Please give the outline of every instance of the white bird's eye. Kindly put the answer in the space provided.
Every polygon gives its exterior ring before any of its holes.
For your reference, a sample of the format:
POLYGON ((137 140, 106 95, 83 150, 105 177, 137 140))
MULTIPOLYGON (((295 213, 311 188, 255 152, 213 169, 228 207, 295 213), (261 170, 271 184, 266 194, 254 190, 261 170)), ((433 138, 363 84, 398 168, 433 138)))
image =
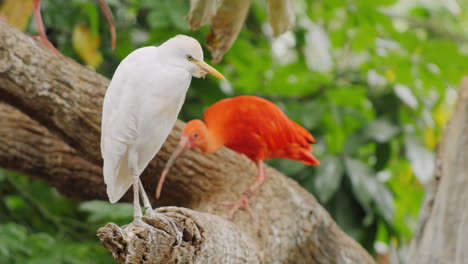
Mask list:
POLYGON ((187 59, 190 60, 194 59, 193 58, 191 55, 187 55, 187 59))

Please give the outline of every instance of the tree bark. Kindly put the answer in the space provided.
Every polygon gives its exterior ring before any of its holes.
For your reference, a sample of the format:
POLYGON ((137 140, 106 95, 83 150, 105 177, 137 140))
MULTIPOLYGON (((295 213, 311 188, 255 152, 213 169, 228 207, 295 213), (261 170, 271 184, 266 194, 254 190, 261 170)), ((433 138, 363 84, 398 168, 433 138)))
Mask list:
POLYGON ((144 259, 143 263, 259 263, 259 252, 253 240, 247 236, 231 222, 214 215, 196 212, 188 209, 175 207, 166 207, 158 210, 162 215, 155 215, 151 217, 143 217, 144 221, 152 227, 135 224, 131 224, 121 228, 111 222, 97 232, 104 246, 110 250, 118 261, 122 263, 141 263, 144 259), (183 239, 178 247, 172 226, 167 224, 166 216, 176 221, 183 234, 183 239))
POLYGON ((45 128, 21 112, 9 105, 0 102, 0 163, 3 168, 16 171, 42 180, 47 179, 47 182, 53 186, 60 192, 70 198, 79 199, 86 199, 89 197, 100 197, 105 198, 105 190, 102 177, 102 168, 91 163, 84 159, 73 149, 53 135, 45 128), (88 188, 82 189, 82 185, 91 185, 92 183, 96 188, 88 188))
POLYGON ((429 184, 421 211, 417 230, 413 238, 409 254, 409 263, 440 264, 438 263, 464 264, 468 262, 468 194, 467 190, 468 182, 468 133, 468 77, 465 77, 462 81, 454 114, 447 126, 438 152, 436 172, 433 181, 429 184))
MULTIPOLYGON (((238 213, 232 221, 225 220, 227 209, 216 204, 220 202, 236 200, 253 180, 257 168, 250 160, 227 149, 223 149, 214 154, 204 155, 197 150, 189 151, 177 161, 163 189, 161 201, 152 199, 153 205, 173 205, 189 207, 200 212, 174 207, 160 208, 157 214, 143 218, 148 225, 139 226, 132 224, 122 227, 109 224, 99 230, 98 235, 104 245, 120 263, 357 263, 373 263, 373 259, 361 246, 341 231, 331 217, 310 194, 293 181, 272 168, 266 168, 268 179, 250 203, 256 217, 255 222, 246 214, 238 213), (164 224, 168 217, 173 219, 185 233, 181 247, 174 247, 175 238, 164 224)), ((107 79, 69 59, 60 59, 25 35, 0 21, 0 99, 14 107, 0 105, 0 115, 2 126, 0 132, 1 142, 7 146, 0 148, 0 166, 19 171, 50 183, 67 196, 80 199, 107 199, 101 174, 100 137, 100 124, 102 100, 108 83, 107 79)), ((149 196, 153 197, 156 183, 162 167, 177 143, 183 123, 179 121, 161 150, 142 175, 142 179, 149 196)))

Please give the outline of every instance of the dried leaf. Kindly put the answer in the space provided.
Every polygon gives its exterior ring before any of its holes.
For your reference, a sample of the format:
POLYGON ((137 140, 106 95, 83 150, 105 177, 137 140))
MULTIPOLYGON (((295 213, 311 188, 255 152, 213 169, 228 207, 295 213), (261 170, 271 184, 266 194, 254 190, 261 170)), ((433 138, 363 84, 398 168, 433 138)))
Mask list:
POLYGON ((190 10, 186 18, 189 23, 189 27, 191 30, 195 30, 204 25, 207 24, 210 19, 214 16, 222 1, 220 0, 190 0, 190 10))
POLYGON ((215 16, 212 20, 210 33, 206 36, 206 46, 211 52, 213 58, 212 63, 217 63, 221 60, 223 56, 230 48, 236 39, 246 18, 250 5, 250 0, 224 0, 218 10, 215 16))
POLYGON ((28 24, 31 14, 33 10, 33 0, 5 0, 2 5, 0 9, 0 16, 5 17, 8 22, 15 27, 19 29, 24 30, 28 24))
POLYGON ((101 64, 103 60, 103 56, 98 49, 100 42, 99 36, 93 36, 90 30, 87 26, 83 25, 75 25, 73 32, 72 41, 74 49, 87 65, 93 68, 97 68, 101 64))
POLYGON ((273 31, 273 35, 276 37, 280 35, 288 30, 294 26, 295 18, 293 4, 293 0, 269 0, 269 22, 272 27, 273 31))

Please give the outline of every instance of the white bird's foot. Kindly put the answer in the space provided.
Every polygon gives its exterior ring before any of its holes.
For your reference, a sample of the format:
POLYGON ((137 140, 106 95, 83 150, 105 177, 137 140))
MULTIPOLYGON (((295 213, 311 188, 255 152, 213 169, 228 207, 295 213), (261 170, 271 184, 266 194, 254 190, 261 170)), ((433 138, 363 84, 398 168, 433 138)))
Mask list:
POLYGON ((154 210, 155 209, 149 208, 145 208, 145 216, 148 215, 146 216, 151 216, 153 214, 154 210))
POLYGON ((176 224, 174 220, 160 213, 159 213, 155 210, 150 210, 152 211, 146 213, 146 215, 152 218, 156 218, 158 219, 165 224, 172 227, 173 231, 173 234, 176 238, 176 245, 173 247, 178 247, 181 245, 183 236, 183 233, 178 229, 176 224))
POLYGON ((140 225, 147 225, 146 223, 142 221, 142 217, 140 216, 135 216, 133 221, 129 224, 140 225))
POLYGON ((143 226, 150 229, 150 228, 154 228, 154 227, 148 224, 142 220, 142 217, 135 217, 134 220, 128 225, 132 225, 143 226))

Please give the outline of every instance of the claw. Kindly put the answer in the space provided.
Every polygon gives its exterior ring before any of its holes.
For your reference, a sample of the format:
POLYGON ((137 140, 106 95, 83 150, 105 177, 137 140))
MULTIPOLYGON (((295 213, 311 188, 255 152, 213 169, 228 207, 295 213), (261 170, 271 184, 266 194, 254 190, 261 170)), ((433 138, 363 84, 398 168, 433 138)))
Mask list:
POLYGON ((176 225, 174 220, 171 219, 160 213, 156 212, 156 210, 152 210, 148 212, 145 214, 154 218, 157 218, 163 221, 172 227, 176 238, 176 245, 173 247, 179 247, 181 244, 183 240, 183 236, 182 232, 180 232, 176 225))
POLYGON ((153 227, 143 221, 141 217, 137 216, 139 217, 134 217, 134 220, 129 224, 134 225, 136 225, 147 226, 151 228, 153 228, 153 227))
POLYGON ((220 203, 218 204, 223 206, 230 207, 231 207, 231 209, 228 214, 229 219, 232 219, 234 215, 239 209, 244 211, 248 213, 252 219, 256 219, 250 207, 248 202, 248 198, 246 195, 242 195, 240 199, 235 202, 227 203, 220 203))

